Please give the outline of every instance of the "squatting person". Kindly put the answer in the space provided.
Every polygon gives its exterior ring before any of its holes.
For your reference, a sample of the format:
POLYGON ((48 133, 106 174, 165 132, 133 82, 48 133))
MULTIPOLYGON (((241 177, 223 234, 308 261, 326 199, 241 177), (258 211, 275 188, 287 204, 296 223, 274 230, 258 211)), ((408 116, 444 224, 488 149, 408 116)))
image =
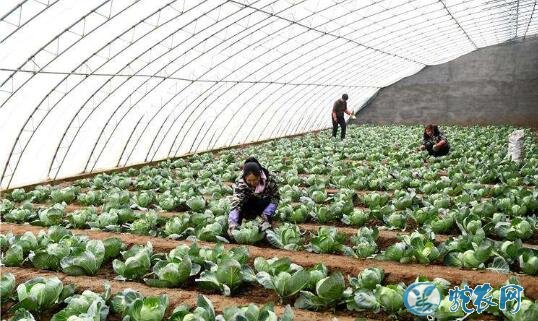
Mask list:
POLYGON ((232 237, 232 231, 240 225, 243 219, 252 219, 260 216, 265 221, 270 223, 280 201, 280 197, 276 180, 274 176, 270 174, 266 168, 262 167, 256 158, 250 157, 245 162, 243 166, 241 178, 236 183, 234 187, 234 194, 231 203, 231 211, 228 217, 228 234, 232 237))
POLYGON ((443 132, 439 129, 437 125, 428 124, 425 128, 423 135, 423 143, 420 150, 426 149, 430 155, 437 157, 438 156, 443 156, 449 154, 450 146, 446 137, 443 132))

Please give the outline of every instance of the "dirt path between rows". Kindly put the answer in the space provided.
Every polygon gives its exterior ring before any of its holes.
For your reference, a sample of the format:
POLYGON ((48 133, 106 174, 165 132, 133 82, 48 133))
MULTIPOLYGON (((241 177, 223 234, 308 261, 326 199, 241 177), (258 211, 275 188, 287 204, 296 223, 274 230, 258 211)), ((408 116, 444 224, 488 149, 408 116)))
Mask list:
MULTIPOLYGON (((141 293, 145 296, 157 296, 163 294, 168 295, 170 301, 168 311, 169 314, 177 305, 184 304, 191 306, 196 306, 198 292, 174 288, 175 289, 148 287, 150 286, 135 282, 127 282, 89 276, 79 277, 69 276, 63 273, 44 271, 32 268, 11 268, 3 268, 1 272, 9 272, 15 275, 17 283, 21 283, 38 276, 47 277, 57 277, 65 284, 73 284, 77 290, 90 290, 96 292, 102 292, 104 283, 109 282, 111 286, 112 294, 118 293, 127 288, 133 289, 141 293)), ((352 321, 361 316, 357 311, 356 316, 342 315, 344 313, 315 312, 298 309, 294 309, 295 321, 325 321, 337 317, 339 321, 352 321)), ((212 303, 217 312, 221 313, 225 307, 237 305, 247 305, 253 302, 260 304, 265 303, 261 297, 262 302, 255 302, 251 296, 241 296, 227 297, 220 295, 205 294, 212 303)), ((275 305, 275 311, 279 316, 283 313, 284 307, 280 305, 275 305)), ((388 321, 388 316, 384 318, 388 321)))
MULTIPOLYGON (((425 276, 431 279, 438 277, 446 279, 454 285, 458 285, 464 281, 468 282, 471 287, 478 284, 489 283, 493 286, 501 286, 511 275, 516 275, 525 290, 525 295, 533 299, 538 299, 538 277, 515 273, 501 274, 485 270, 467 270, 444 266, 436 265, 402 264, 394 262, 369 259, 356 259, 340 255, 320 254, 305 252, 294 252, 285 250, 247 246, 252 260, 256 257, 270 258, 275 257, 288 257, 295 263, 308 268, 322 261, 331 271, 339 271, 351 275, 356 275, 366 268, 373 267, 384 268, 386 276, 386 282, 391 283, 403 282, 407 284, 413 282, 419 276, 425 276)), ((87 235, 92 238, 104 239, 111 237, 119 237, 126 245, 145 244, 149 241, 153 244, 154 252, 168 252, 181 244, 191 245, 191 241, 178 241, 156 237, 140 236, 122 233, 114 233, 90 230, 71 230, 75 233, 87 235)), ((0 232, 4 233, 11 232, 15 234, 20 234, 26 231, 31 231, 35 233, 46 228, 35 226, 11 224, 1 224, 0 232)), ((216 243, 198 242, 201 247, 213 247, 216 243)), ((238 244, 225 244, 226 248, 238 247, 238 244)))

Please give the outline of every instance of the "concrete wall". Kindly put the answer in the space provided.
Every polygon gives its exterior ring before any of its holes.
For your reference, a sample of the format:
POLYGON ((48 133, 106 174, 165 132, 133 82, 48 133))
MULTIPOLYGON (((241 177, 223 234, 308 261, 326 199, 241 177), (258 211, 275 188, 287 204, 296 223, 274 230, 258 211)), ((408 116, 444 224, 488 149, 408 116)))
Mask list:
POLYGON ((452 124, 509 124, 538 127, 538 37, 530 39, 483 48, 444 64, 426 67, 418 73, 381 90, 371 102, 357 113, 356 123, 429 123, 452 124))

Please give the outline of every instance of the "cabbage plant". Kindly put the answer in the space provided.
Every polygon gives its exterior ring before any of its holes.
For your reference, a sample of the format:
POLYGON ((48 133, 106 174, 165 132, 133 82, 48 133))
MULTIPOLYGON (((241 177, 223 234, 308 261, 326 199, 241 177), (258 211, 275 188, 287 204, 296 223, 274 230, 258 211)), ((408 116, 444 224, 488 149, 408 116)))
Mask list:
POLYGON ((16 188, 18 189, 15 189, 11 192, 10 197, 13 201, 18 202, 22 202, 28 198, 26 197, 29 197, 24 189, 20 188, 16 188))
POLYGON ((21 309, 16 310, 11 320, 12 321, 35 321, 35 319, 33 315, 27 310, 23 308, 19 308, 21 309))
POLYGON ((266 321, 270 320, 277 321, 292 321, 294 317, 293 311, 289 305, 286 306, 283 313, 279 318, 275 312, 273 306, 269 304, 265 305, 260 308, 254 304, 249 304, 248 306, 240 307, 228 307, 224 309, 223 314, 216 317, 215 320, 220 321, 266 321))
POLYGON ((344 224, 358 227, 362 226, 369 220, 370 216, 369 212, 368 210, 360 209, 354 209, 350 214, 346 214, 342 215, 342 219, 341 220, 344 224))
POLYGON ((82 275, 94 275, 97 273, 105 259, 105 246, 102 240, 89 240, 86 244, 75 251, 71 255, 63 257, 60 262, 61 267, 63 272, 69 275, 79 276, 82 275))
POLYGON ((194 233, 194 229, 191 225, 190 220, 190 215, 186 213, 179 213, 179 214, 167 220, 164 226, 163 232, 165 236, 169 238, 176 239, 181 239, 185 237, 194 233))
POLYGON ((316 282, 315 292, 307 291, 301 291, 299 296, 295 302, 294 306, 297 308, 313 310, 318 310, 337 305, 344 301, 344 297, 345 283, 343 275, 340 273, 335 273, 316 282))
POLYGON ((522 272, 527 274, 534 275, 538 275, 538 256, 537 251, 530 249, 524 249, 518 258, 519 265, 522 272))
POLYGON ((381 308, 385 311, 389 313, 395 313, 404 308, 403 300, 403 296, 405 289, 405 285, 403 284, 383 286, 378 284, 374 292, 377 300, 380 304, 381 308))
POLYGON ((148 273, 151 266, 151 256, 153 252, 152 244, 149 241, 146 246, 138 245, 133 245, 129 250, 121 252, 124 261, 116 259, 112 262, 115 273, 118 274, 117 279, 130 280, 139 279, 147 273, 148 273))
POLYGON ((23 223, 31 221, 37 217, 37 214, 30 209, 26 208, 15 208, 10 210, 7 214, 3 215, 3 219, 7 222, 18 223, 23 223))
POLYGON ((206 207, 206 203, 205 199, 201 196, 197 196, 189 199, 186 203, 189 208, 193 211, 196 212, 200 212, 204 211, 206 207))
POLYGON ((39 214, 39 219, 41 224, 45 226, 61 225, 65 216, 65 205, 60 204, 56 204, 46 209, 40 211, 39 214))
POLYGON ((2 199, 0 202, 0 214, 5 217, 4 215, 8 213, 13 209, 15 208, 15 205, 11 200, 7 199, 2 199))
POLYGON ((351 241, 352 247, 344 247, 344 254, 358 258, 364 258, 369 257, 373 255, 378 251, 378 247, 376 242, 379 234, 377 227, 372 229, 367 227, 362 227, 358 230, 357 234, 351 237, 351 241))
POLYGON ((1 276, 0 283, 0 294, 1 302, 3 303, 8 300, 12 297, 13 291, 15 288, 15 276, 11 273, 4 272, 1 276))
POLYGON ((105 292, 101 295, 88 290, 83 291, 82 294, 76 294, 66 298, 64 302, 68 305, 64 308, 52 316, 51 321, 82 320, 105 321, 109 313, 109 307, 106 302, 110 296, 110 287, 107 283, 105 286, 105 292))
POLYGON ((86 207, 81 209, 76 210, 68 215, 67 216, 69 223, 68 227, 81 228, 85 228, 90 226, 90 222, 94 222, 98 220, 97 213, 94 207, 86 207))
POLYGON ((190 307, 188 305, 184 304, 175 307, 171 315, 169 320, 172 321, 216 321, 216 315, 215 310, 212 303, 208 298, 203 295, 199 294, 197 298, 197 302, 196 307, 193 311, 190 311, 190 307))
POLYGON ((257 273, 256 276, 257 281, 265 288, 274 290, 282 300, 296 295, 300 291, 304 289, 309 282, 310 273, 307 271, 302 269, 290 273, 286 271, 283 271, 273 275, 263 271, 257 273))
POLYGON ((21 266, 30 252, 38 248, 38 241, 36 237, 32 232, 26 232, 21 235, 17 236, 9 235, 7 237, 7 243, 9 244, 9 248, 3 254, 1 258, 1 263, 7 266, 21 266))
POLYGON ((213 265, 210 270, 203 271, 199 278, 195 279, 195 281, 202 289, 218 291, 227 296, 231 295, 236 290, 245 282, 255 282, 255 276, 250 267, 241 264, 236 260, 231 258, 227 258, 218 263, 213 265))
POLYGON ((401 241, 390 246, 383 252, 382 257, 389 260, 398 261, 401 263, 412 263, 417 262, 423 264, 428 264, 437 260, 441 254, 434 242, 435 238, 434 234, 430 232, 422 233, 415 231, 409 235, 397 236, 401 241))
POLYGON ((36 249, 33 251, 31 251, 28 257, 34 267, 41 269, 50 270, 60 270, 60 261, 65 257, 69 255, 70 251, 69 245, 64 242, 62 243, 48 243, 45 247, 36 249))
POLYGON ((103 202, 103 194, 101 191, 97 190, 91 190, 87 192, 79 194, 77 197, 78 203, 82 204, 80 205, 91 206, 91 205, 96 206, 101 205, 103 202))
POLYGON ((257 281, 265 288, 274 290, 282 300, 294 296, 308 285, 310 281, 310 271, 305 270, 301 267, 291 262, 290 258, 274 258, 267 260, 258 256, 254 262, 254 267, 257 272, 256 277, 257 281))
POLYGON ((240 244, 254 244, 259 242, 264 239, 265 233, 262 229, 260 224, 255 219, 250 221, 246 221, 241 224, 238 228, 232 231, 232 235, 235 241, 240 244))
POLYGON ((358 277, 350 277, 349 282, 351 286, 354 290, 361 289, 373 290, 376 289, 377 285, 382 284, 384 277, 384 270, 379 268, 367 268, 359 273, 358 277))
POLYGON ((289 250, 296 251, 301 249, 304 238, 303 234, 297 225, 290 223, 284 223, 280 225, 273 230, 266 230, 266 237, 269 243, 274 247, 289 250))
POLYGON ((142 208, 147 208, 154 203, 156 199, 156 195, 153 191, 145 190, 147 191, 142 191, 137 194, 135 198, 136 204, 142 208))
POLYGON ((172 251, 164 260, 159 260, 154 264, 152 273, 148 275, 144 278, 144 282, 149 285, 155 287, 165 287, 169 288, 174 287, 178 287, 185 283, 191 276, 197 275, 200 271, 200 265, 192 263, 190 258, 187 254, 179 255, 175 255, 176 252, 172 251))
POLYGON ((18 285, 17 290, 17 295, 18 303, 11 308, 14 311, 21 308, 25 309, 31 312, 36 312, 40 313, 49 310, 74 293, 74 288, 72 285, 68 286, 64 286, 62 282, 56 277, 48 278, 39 277, 32 279, 18 285))
POLYGON ((76 197, 78 193, 78 188, 73 186, 69 186, 61 189, 53 189, 50 194, 51 199, 55 203, 70 203, 75 200, 76 197))
POLYGON ((344 245, 345 237, 342 233, 338 232, 336 228, 332 227, 320 227, 317 234, 312 237, 309 244, 307 245, 306 249, 311 252, 320 253, 341 253, 344 249, 344 245))
POLYGON ((168 296, 164 295, 160 295, 160 296, 140 298, 135 299, 125 312, 125 316, 122 320, 129 321, 159 321, 163 320, 167 307, 168 309, 169 301, 168 296))

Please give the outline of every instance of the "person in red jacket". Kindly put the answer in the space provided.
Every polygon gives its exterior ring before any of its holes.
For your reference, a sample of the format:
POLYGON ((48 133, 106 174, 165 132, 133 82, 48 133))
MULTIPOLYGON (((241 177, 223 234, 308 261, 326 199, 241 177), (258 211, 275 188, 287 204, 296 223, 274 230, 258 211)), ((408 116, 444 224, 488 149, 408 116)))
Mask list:
POLYGON ((341 139, 344 140, 346 133, 346 127, 347 125, 344 117, 344 113, 350 115, 350 118, 353 119, 355 118, 352 111, 347 109, 347 104, 348 96, 347 94, 343 94, 341 99, 339 99, 334 103, 331 115, 332 119, 332 123, 333 127, 332 136, 336 138, 338 127, 340 124, 341 132, 341 139))

